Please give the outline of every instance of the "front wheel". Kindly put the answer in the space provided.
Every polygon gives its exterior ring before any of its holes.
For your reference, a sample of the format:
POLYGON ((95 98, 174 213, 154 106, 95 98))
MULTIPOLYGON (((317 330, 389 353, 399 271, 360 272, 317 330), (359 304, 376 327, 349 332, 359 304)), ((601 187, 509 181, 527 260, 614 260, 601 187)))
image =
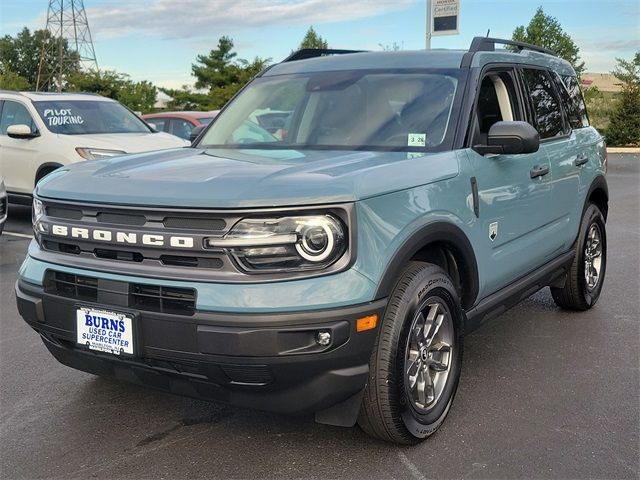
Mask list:
POLYGON ((361 428, 371 435, 394 443, 414 444, 434 433, 442 423, 448 413, 458 385, 462 356, 462 336, 463 316, 456 290, 450 278, 440 267, 428 263, 411 262, 403 272, 390 298, 370 363, 370 375, 358 421, 361 428))
POLYGON ((584 213, 582 220, 579 234, 575 249, 575 255, 563 288, 551 287, 551 294, 556 304, 564 309, 584 311, 593 307, 599 298, 602 288, 606 271, 607 249, 607 244, 604 215, 595 204, 589 204, 584 213))

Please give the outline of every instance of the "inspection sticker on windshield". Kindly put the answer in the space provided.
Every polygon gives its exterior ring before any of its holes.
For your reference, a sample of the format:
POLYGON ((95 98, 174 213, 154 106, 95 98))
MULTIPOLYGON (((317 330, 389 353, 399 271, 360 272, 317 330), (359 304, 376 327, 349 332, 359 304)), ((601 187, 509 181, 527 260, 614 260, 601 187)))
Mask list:
POLYGON ((64 109, 48 109, 50 108, 44 110, 43 115, 44 119, 48 122, 48 126, 57 126, 70 124, 75 125, 83 124, 85 119, 80 115, 73 115, 70 108, 64 109))
POLYGON ((408 136, 408 146, 413 147, 424 147, 426 144, 426 134, 413 133, 409 133, 408 136))
POLYGON ((133 354, 133 326, 132 317, 128 315, 114 312, 86 307, 79 307, 77 310, 77 343, 87 346, 89 349, 118 355, 123 354, 133 354))

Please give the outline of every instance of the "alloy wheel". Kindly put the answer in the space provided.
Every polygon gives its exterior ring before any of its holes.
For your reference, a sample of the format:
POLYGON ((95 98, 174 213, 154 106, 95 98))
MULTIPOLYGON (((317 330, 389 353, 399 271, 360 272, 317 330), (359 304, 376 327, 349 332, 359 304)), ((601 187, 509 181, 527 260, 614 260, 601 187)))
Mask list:
POLYGON ((590 292, 594 290, 598 284, 600 277, 602 266, 602 237, 600 229, 598 225, 593 223, 590 227, 588 232, 584 250, 584 273, 585 281, 588 291, 590 292))
POLYGON ((418 310, 412 322, 406 349, 404 366, 405 376, 404 380, 407 390, 409 400, 418 413, 424 414, 436 405, 445 387, 450 372, 453 355, 454 331, 451 313, 446 303, 442 298, 434 296, 426 300, 418 310))

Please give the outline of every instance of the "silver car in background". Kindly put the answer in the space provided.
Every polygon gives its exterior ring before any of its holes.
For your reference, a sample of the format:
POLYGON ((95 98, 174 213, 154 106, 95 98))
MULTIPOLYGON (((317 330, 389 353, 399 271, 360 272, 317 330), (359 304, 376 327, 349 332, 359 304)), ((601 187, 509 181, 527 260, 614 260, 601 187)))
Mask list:
POLYGON ((3 230, 5 221, 6 221, 8 210, 8 204, 7 195, 3 179, 4 178, 0 177, 0 236, 3 230))

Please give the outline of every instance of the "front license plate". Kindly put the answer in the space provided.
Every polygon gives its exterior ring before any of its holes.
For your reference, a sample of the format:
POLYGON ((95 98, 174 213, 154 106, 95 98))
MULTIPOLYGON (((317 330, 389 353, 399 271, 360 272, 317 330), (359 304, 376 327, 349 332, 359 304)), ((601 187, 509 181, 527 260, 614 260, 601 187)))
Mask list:
POLYGON ((89 349, 118 355, 123 354, 128 354, 133 355, 133 317, 126 314, 87 307, 79 307, 77 310, 77 343, 88 347, 89 349))

